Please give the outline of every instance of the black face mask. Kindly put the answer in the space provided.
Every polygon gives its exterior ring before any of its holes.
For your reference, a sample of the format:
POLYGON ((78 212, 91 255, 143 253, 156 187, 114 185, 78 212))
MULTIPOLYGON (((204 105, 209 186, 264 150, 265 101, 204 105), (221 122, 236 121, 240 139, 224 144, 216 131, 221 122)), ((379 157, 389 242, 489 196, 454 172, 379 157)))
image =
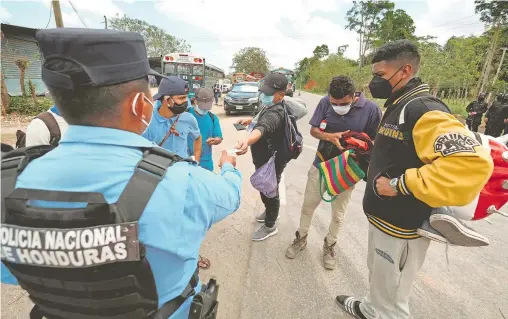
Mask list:
MULTIPOLYGON (((384 99, 388 99, 392 94, 392 90, 393 88, 390 83, 389 80, 399 72, 403 67, 400 67, 389 79, 385 79, 380 76, 376 75, 373 78, 369 84, 369 89, 374 99, 375 98, 384 99)), ((399 84, 402 79, 395 85, 395 86, 399 84)))
POLYGON ((172 107, 168 105, 168 106, 173 113, 177 115, 181 114, 186 111, 186 110, 188 107, 188 103, 187 101, 181 104, 176 103, 173 99, 173 101, 174 105, 172 107))

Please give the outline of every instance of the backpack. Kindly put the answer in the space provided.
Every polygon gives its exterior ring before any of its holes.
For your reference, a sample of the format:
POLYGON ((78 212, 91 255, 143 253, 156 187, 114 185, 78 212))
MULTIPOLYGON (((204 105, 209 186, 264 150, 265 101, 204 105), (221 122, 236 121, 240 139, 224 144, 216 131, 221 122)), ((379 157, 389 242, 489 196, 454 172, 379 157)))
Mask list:
POLYGON ((283 103, 285 121, 285 135, 283 140, 283 144, 281 148, 277 153, 277 157, 283 159, 286 163, 293 159, 297 159, 303 150, 303 136, 298 130, 296 121, 296 117, 292 114, 291 110, 283 103))
MULTIPOLYGON (((35 118, 42 120, 44 122, 50 133, 50 145, 57 146, 61 137, 61 132, 58 124, 54 116, 49 112, 44 112, 40 114, 35 118)), ((26 133, 20 130, 17 130, 16 135, 17 140, 16 141, 16 148, 22 148, 26 146, 26 133)))

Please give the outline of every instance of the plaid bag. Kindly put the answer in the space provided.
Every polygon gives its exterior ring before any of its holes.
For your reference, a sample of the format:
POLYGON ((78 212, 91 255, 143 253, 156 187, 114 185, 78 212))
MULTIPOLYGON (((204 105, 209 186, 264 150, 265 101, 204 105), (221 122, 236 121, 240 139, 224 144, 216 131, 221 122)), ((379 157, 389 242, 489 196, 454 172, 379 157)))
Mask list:
POLYGON ((329 160, 321 162, 318 167, 320 174, 319 184, 322 185, 324 179, 325 190, 331 197, 331 199, 324 199, 324 190, 322 190, 322 199, 327 202, 331 202, 335 200, 337 195, 351 188, 359 181, 365 177, 365 173, 358 164, 350 155, 355 152, 352 150, 348 150, 343 153, 329 160))
POLYGON ((252 186, 261 193, 262 193, 269 198, 273 198, 277 196, 278 186, 276 174, 275 163, 275 153, 266 163, 254 172, 250 179, 252 186))

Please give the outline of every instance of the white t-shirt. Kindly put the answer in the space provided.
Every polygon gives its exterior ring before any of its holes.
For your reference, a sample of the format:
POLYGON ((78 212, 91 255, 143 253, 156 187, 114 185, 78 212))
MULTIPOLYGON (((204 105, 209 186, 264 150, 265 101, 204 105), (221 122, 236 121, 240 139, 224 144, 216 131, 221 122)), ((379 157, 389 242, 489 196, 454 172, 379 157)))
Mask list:
MULTIPOLYGON (((29 123, 26 132, 26 147, 40 145, 50 145, 50 133, 48 128, 44 122, 40 119, 36 118, 29 123)), ((63 137, 68 127, 67 122, 60 116, 50 111, 48 111, 55 119, 60 129, 61 137, 63 137)))

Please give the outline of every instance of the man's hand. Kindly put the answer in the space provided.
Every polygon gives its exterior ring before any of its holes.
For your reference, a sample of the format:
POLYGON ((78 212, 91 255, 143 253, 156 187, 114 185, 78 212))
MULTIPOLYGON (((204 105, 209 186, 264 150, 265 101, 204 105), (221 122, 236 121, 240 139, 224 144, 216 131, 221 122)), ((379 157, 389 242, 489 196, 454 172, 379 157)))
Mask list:
POLYGON ((382 176, 376 180, 376 189, 378 194, 382 196, 391 196, 389 197, 397 196, 397 192, 390 186, 390 180, 392 180, 386 177, 382 176))
POLYGON ((477 114, 477 112, 472 112, 472 114, 473 116, 477 114))
POLYGON ((488 118, 486 116, 484 119, 485 124, 486 123, 488 122, 488 118))
POLYGON ((504 119, 504 122, 505 124, 508 123, 508 119, 504 119))
POLYGON ((221 143, 222 141, 222 139, 220 138, 213 138, 211 137, 207 139, 206 142, 207 145, 217 145, 221 143))
POLYGON ((229 163, 236 167, 236 157, 229 155, 228 154, 226 150, 223 150, 221 156, 219 164, 219 167, 222 167, 224 163, 229 163))
POLYGON ((245 126, 247 126, 252 122, 253 118, 254 117, 249 117, 251 118, 245 118, 237 120, 236 124, 237 123, 245 126))
POLYGON ((236 153, 239 155, 243 155, 243 154, 247 153, 249 145, 247 141, 247 140, 243 141, 239 141, 235 147, 235 149, 240 150, 236 153))
POLYGON ((342 151, 344 151, 344 149, 341 144, 340 141, 340 139, 344 134, 349 132, 349 129, 348 131, 342 132, 333 133, 329 133, 328 137, 328 141, 332 143, 338 148, 342 151))

